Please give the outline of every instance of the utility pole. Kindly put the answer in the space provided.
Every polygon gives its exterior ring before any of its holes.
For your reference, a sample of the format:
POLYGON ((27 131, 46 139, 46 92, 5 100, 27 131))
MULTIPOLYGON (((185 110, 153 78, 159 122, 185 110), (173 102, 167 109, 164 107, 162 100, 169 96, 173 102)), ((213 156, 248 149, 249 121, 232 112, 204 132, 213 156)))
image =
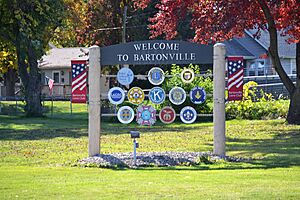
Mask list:
MULTIPOLYGON (((125 6, 124 7, 123 21, 122 32, 122 43, 126 43, 126 29, 127 13, 127 8, 129 7, 125 6)), ((123 67, 128 68, 129 68, 129 65, 128 64, 124 64, 123 67)), ((129 89, 129 85, 124 86, 128 89, 129 89)))
POLYGON ((126 28, 127 14, 127 6, 125 6, 124 9, 123 19, 122 34, 122 43, 126 43, 126 28))

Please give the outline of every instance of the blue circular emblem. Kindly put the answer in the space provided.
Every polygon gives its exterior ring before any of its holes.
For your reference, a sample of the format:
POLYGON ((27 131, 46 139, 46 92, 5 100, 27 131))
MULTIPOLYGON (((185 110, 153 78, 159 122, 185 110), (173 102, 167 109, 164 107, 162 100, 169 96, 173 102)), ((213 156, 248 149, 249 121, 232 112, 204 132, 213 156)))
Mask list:
POLYGON ((171 102, 172 103, 176 105, 179 105, 183 103, 186 99, 186 94, 184 89, 180 87, 175 87, 171 89, 169 94, 169 98, 171 102))
POLYGON ((150 83, 154 85, 158 85, 162 84, 165 78, 165 76, 164 72, 161 68, 155 67, 151 69, 148 73, 148 79, 150 83))
POLYGON ((122 85, 128 85, 132 83, 134 78, 134 74, 132 70, 129 68, 127 68, 123 67, 125 68, 120 69, 117 74, 117 78, 118 82, 122 85))
POLYGON ((196 111, 193 107, 189 106, 187 106, 183 108, 180 113, 180 117, 181 121, 187 124, 191 124, 192 123, 196 120, 197 116, 197 112, 196 111))
POLYGON ((201 87, 194 87, 190 92, 190 99, 192 103, 197 104, 201 104, 205 102, 206 98, 206 91, 201 87))
POLYGON ((165 91, 160 87, 155 87, 151 89, 149 93, 149 98, 152 103, 156 104, 160 104, 164 102, 165 98, 166 94, 165 96, 165 91))
POLYGON ((108 98, 111 103, 116 105, 119 104, 123 103, 123 102, 125 98, 125 93, 122 88, 118 87, 114 87, 110 89, 108 93, 108 98))

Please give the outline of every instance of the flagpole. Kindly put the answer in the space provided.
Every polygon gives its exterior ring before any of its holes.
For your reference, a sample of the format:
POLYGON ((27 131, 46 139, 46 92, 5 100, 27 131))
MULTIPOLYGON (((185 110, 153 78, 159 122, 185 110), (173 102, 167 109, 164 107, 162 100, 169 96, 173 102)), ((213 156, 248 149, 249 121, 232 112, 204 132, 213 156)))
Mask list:
POLYGON ((70 107, 71 117, 72 115, 72 95, 70 98, 70 107))
POLYGON ((51 117, 53 117, 53 87, 51 90, 51 117))

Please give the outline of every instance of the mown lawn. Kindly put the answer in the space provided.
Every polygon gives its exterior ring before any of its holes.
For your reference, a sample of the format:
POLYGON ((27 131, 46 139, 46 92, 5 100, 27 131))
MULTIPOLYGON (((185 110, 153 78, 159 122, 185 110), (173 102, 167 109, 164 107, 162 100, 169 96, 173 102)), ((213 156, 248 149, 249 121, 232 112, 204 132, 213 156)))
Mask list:
MULTIPOLYGON (((284 120, 254 121, 244 120, 233 120, 227 122, 227 155, 252 158, 251 162, 243 163, 235 163, 221 162, 209 165, 203 164, 196 166, 181 166, 173 168, 144 168, 136 170, 128 169, 109 169, 73 167, 77 160, 87 156, 87 124, 86 105, 74 107, 72 115, 67 110, 69 103, 56 103, 54 115, 43 118, 27 119, 22 117, 0 115, 0 199, 299 199, 300 193, 300 126, 285 125, 284 120)), ((127 126, 118 123, 104 122, 101 140, 101 153, 124 152, 132 151, 132 142, 127 131, 134 129, 141 129, 142 135, 139 141, 140 145, 139 151, 212 151, 213 146, 212 127, 212 122, 205 122, 188 125, 177 123, 166 126, 159 124, 150 128, 138 127, 134 124, 127 126)))

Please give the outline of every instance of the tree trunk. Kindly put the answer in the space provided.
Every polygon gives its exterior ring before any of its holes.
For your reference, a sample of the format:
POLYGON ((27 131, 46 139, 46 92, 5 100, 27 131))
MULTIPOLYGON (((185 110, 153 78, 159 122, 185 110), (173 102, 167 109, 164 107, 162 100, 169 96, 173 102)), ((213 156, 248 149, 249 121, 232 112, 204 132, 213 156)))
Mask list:
POLYGON ((26 106, 25 107, 26 117, 38 117, 42 116, 41 93, 41 84, 40 75, 38 69, 37 57, 31 42, 23 38, 22 38, 21 33, 17 39, 16 46, 19 72, 24 88, 26 106), (28 63, 25 62, 26 58, 27 58, 28 63))
POLYGON ((287 120, 289 124, 300 124, 300 43, 297 43, 296 46, 296 85, 295 89, 291 95, 290 96, 291 101, 290 102, 289 112, 288 113, 287 120))
POLYGON ((4 81, 6 89, 6 96, 10 98, 11 97, 12 99, 15 95, 15 85, 17 74, 15 69, 11 68, 9 68, 7 72, 6 72, 4 77, 5 79, 4 81))
POLYGON ((274 19, 271 14, 271 12, 267 4, 264 0, 258 0, 259 3, 264 13, 268 25, 268 29, 270 37, 270 43, 269 52, 276 71, 278 74, 281 80, 288 91, 290 96, 290 104, 287 118, 287 122, 290 124, 300 124, 300 59, 300 46, 298 42, 296 45, 296 70, 297 78, 296 85, 294 85, 292 81, 288 76, 284 70, 281 63, 278 51, 278 46, 277 31, 274 19))
POLYGON ((294 92, 290 97, 291 100, 290 101, 289 109, 287 118, 287 122, 290 124, 296 124, 300 125, 300 88, 297 88, 294 92))

